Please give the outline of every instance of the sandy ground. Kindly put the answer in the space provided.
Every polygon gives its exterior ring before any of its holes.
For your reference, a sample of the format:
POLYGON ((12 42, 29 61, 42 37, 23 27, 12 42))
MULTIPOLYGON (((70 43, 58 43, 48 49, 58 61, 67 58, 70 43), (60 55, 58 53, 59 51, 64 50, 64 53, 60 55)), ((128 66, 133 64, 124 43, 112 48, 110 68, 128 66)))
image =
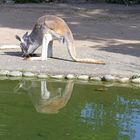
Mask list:
POLYGON ((57 4, 30 4, 26 5, 22 5, 0 6, 0 45, 7 44, 20 44, 15 38, 16 33, 21 36, 27 31, 31 31, 38 17, 47 14, 53 14, 62 17, 67 22, 71 29, 74 35, 77 54, 80 58, 88 57, 103 60, 106 62, 106 65, 86 64, 79 63, 68 61, 71 60, 69 55, 65 46, 60 46, 60 44, 56 43, 53 48, 54 50, 54 57, 61 58, 63 59, 58 59, 50 58, 47 62, 35 61, 24 61, 20 55, 20 49, 8 50, 0 50, 0 69, 17 70, 29 71, 38 72, 44 72, 50 74, 66 74, 70 73, 77 74, 100 75, 110 74, 114 75, 129 76, 136 74, 140 74, 140 5, 128 7, 123 5, 101 4, 81 4, 77 5, 57 4))

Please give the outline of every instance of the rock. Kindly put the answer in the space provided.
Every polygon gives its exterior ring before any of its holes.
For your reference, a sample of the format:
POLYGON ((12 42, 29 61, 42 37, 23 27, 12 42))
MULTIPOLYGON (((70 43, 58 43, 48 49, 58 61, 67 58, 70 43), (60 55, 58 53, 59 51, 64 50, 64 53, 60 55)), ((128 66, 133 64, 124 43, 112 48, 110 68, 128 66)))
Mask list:
POLYGON ((101 81, 101 78, 99 77, 90 77, 90 80, 95 81, 101 81))
POLYGON ((140 78, 140 75, 134 75, 129 79, 133 79, 140 78))
POLYGON ((119 80, 117 81, 121 83, 125 83, 129 82, 129 78, 124 77, 124 78, 117 79, 119 80))
POLYGON ((48 75, 46 74, 40 74, 36 76, 39 78, 43 78, 44 79, 48 78, 48 75))
POLYGON ((87 75, 79 75, 77 78, 80 80, 89 80, 89 76, 87 75))
POLYGON ((25 77, 35 77, 37 75, 31 72, 24 72, 23 75, 25 77))
POLYGON ((9 72, 7 75, 11 77, 21 77, 22 76, 22 72, 18 71, 11 71, 13 72, 9 72))
POLYGON ((76 76, 72 74, 68 74, 66 77, 66 79, 75 79, 76 77, 76 76))
POLYGON ((114 76, 110 75, 106 75, 101 79, 104 81, 114 81, 118 80, 118 78, 114 76))
POLYGON ((140 84, 140 78, 134 78, 136 79, 132 79, 131 82, 133 83, 140 84))
POLYGON ((0 70, 0 76, 5 76, 9 74, 9 71, 7 70, 0 70))
POLYGON ((51 78, 58 79, 63 79, 65 77, 62 75, 50 75, 51 78))

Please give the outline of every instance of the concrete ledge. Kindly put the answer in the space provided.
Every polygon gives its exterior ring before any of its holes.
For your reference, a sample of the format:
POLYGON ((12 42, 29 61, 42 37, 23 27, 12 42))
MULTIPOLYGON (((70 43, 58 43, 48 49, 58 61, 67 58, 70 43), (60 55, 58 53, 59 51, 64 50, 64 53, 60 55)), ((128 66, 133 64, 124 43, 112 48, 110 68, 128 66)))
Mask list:
POLYGON ((26 78, 30 78, 45 79, 49 78, 54 79, 61 79, 72 80, 70 79, 77 80, 87 81, 92 82, 90 81, 99 82, 109 82, 113 83, 115 82, 123 84, 133 84, 140 85, 140 75, 133 75, 130 77, 119 77, 118 75, 118 77, 111 75, 105 75, 101 77, 102 76, 95 76, 95 77, 87 75, 76 75, 72 74, 64 75, 59 74, 58 76, 58 74, 54 75, 49 75, 45 73, 38 73, 17 71, 1 70, 0 71, 0 79, 3 79, 3 77, 9 78, 7 77, 23 78, 21 77, 26 78))
POLYGON ((9 49, 17 49, 21 47, 18 45, 0 45, 0 50, 9 49))

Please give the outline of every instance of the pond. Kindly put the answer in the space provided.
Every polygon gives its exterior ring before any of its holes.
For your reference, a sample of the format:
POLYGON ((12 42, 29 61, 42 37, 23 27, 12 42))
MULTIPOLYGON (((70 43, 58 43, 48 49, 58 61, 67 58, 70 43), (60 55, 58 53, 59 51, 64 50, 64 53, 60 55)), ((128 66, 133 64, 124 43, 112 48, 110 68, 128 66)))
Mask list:
POLYGON ((0 139, 3 140, 71 140, 139 140, 140 136, 140 88, 135 87, 131 87, 124 85, 119 86, 117 85, 112 86, 111 83, 103 83, 85 82, 81 82, 69 80, 68 81, 54 80, 34 80, 22 79, 14 80, 4 79, 0 81, 0 139))

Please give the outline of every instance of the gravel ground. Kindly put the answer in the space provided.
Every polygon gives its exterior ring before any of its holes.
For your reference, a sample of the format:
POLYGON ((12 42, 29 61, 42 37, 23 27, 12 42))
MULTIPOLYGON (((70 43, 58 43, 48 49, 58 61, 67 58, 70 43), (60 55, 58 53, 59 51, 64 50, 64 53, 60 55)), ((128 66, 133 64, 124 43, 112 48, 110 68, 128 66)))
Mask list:
MULTIPOLYGON (((48 61, 32 61, 22 60, 20 49, 12 49, 0 50, 0 70, 13 70, 28 71, 44 73, 51 74, 77 74, 79 75, 84 74, 92 76, 100 76, 108 74, 119 76, 124 76, 129 77, 133 75, 140 74, 140 5, 136 6, 131 6, 103 4, 81 4, 77 5, 57 4, 42 5, 40 4, 32 4, 24 5, 18 5, 0 6, 0 46, 12 44, 18 45, 19 43, 15 38, 16 33, 21 36, 27 31, 30 32, 38 17, 42 15, 49 14, 54 14, 64 18, 70 27, 74 35, 77 54, 79 58, 86 58, 86 57, 99 59, 105 61, 107 65, 87 64, 72 62, 67 50, 66 47, 56 42, 53 47, 54 51, 53 58, 48 59, 48 61)), ((40 53, 41 49, 36 52, 40 53)))

